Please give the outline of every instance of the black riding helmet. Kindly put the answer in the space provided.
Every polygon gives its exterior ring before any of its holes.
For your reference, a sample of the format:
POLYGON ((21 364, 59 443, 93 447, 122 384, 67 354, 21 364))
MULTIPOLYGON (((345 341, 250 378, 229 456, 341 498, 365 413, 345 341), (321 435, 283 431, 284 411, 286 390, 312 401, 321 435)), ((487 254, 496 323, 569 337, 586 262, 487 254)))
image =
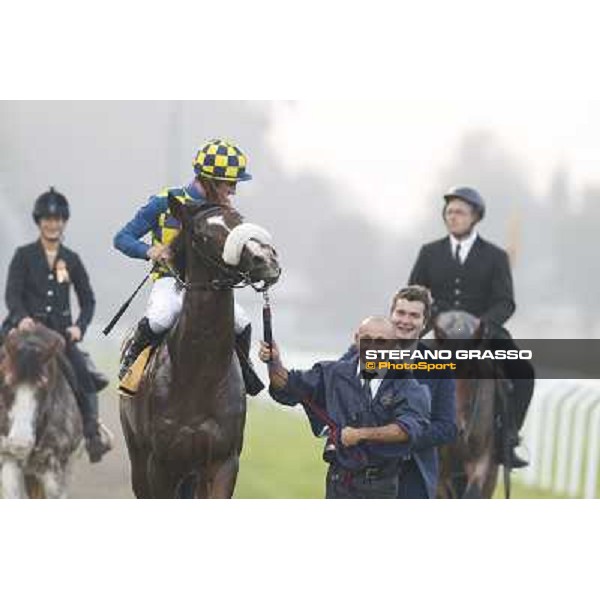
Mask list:
POLYGON ((59 193, 52 187, 48 191, 43 193, 36 200, 32 214, 34 221, 38 224, 40 219, 53 217, 62 219, 66 222, 70 216, 69 205, 65 196, 59 193))
POLYGON ((485 203, 481 195, 474 188, 464 187, 453 187, 443 196, 446 204, 453 199, 458 199, 468 203, 476 210, 479 216, 479 221, 481 221, 485 214, 485 203))

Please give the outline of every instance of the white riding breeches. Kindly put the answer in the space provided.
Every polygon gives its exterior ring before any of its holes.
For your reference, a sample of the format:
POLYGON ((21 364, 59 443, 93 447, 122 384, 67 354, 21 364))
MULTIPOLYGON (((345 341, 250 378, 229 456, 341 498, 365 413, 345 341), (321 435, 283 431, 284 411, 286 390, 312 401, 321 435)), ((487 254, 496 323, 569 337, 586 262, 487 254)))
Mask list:
POLYGON ((154 282, 149 298, 146 313, 151 330, 158 334, 170 329, 176 320, 181 311, 183 300, 184 290, 177 286, 176 280, 172 277, 163 277, 154 282))
MULTIPOLYGON (((184 297, 184 290, 177 285, 175 279, 171 277, 162 277, 155 282, 150 293, 146 313, 150 327, 157 334, 166 331, 171 328, 177 319, 181 311, 184 297)), ((235 334, 239 334, 250 322, 245 310, 235 301, 234 306, 235 334)))
POLYGON ((244 308, 240 305, 234 300, 234 322, 235 334, 239 335, 251 322, 244 308))

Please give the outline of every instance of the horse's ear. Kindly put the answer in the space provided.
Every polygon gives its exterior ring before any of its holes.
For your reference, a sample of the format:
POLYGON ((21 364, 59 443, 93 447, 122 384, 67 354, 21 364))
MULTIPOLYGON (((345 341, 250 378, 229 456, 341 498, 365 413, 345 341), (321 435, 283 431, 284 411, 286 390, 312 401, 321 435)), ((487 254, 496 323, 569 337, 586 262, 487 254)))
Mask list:
POLYGON ((168 203, 169 209, 172 215, 185 226, 189 220, 187 211, 185 205, 169 192, 168 195, 168 203))

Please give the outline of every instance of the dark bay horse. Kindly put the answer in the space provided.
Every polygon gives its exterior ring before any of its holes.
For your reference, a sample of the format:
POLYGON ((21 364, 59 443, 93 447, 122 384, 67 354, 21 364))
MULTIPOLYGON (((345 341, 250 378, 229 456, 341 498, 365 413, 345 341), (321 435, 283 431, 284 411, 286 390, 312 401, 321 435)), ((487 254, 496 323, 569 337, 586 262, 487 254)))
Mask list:
MULTIPOLYGON (((491 498, 496 487, 499 469, 498 452, 500 441, 498 422, 498 407, 507 400, 508 383, 491 360, 482 361, 478 360, 456 374, 456 402, 458 434, 456 442, 440 449, 440 474, 436 496, 443 498, 491 498)), ((434 325, 435 338, 441 343, 445 340, 477 340, 483 344, 483 332, 478 319, 465 311, 449 311, 438 316, 434 325)), ((509 486, 509 471, 505 468, 505 486, 509 486)))
POLYGON ((20 498, 33 497, 62 498, 66 497, 72 459, 82 440, 82 423, 76 399, 59 363, 66 360, 63 353, 64 341, 62 337, 42 325, 36 325, 31 331, 12 330, 8 335, 0 352, 1 363, 0 376, 0 462, 2 494, 3 498, 20 498))
POLYGON ((280 274, 276 253, 265 230, 249 223, 243 223, 241 215, 231 208, 214 205, 185 205, 170 198, 170 212, 181 224, 186 277, 182 312, 177 323, 150 359, 135 397, 122 396, 120 402, 121 421, 130 459, 133 492, 139 498, 229 498, 233 495, 242 447, 246 412, 246 396, 238 360, 234 348, 234 302, 232 289, 241 283, 267 286, 276 282, 280 274))

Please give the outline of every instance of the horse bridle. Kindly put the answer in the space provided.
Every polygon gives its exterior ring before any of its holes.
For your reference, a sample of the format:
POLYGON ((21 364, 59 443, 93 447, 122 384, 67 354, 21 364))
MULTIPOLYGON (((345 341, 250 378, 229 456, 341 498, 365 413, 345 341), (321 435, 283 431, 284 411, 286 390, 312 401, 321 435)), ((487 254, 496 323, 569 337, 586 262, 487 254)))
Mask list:
MULTIPOLYGON (((189 290, 197 289, 207 291, 222 291, 242 288, 250 286, 257 292, 264 292, 271 286, 267 282, 257 283, 251 281, 250 271, 243 271, 232 266, 225 265, 220 261, 214 258, 206 249, 209 244, 209 237, 203 234, 200 236, 200 240, 191 232, 191 242, 192 248, 197 256, 201 259, 205 266, 215 269, 218 275, 222 275, 222 277, 218 276, 206 283, 202 282, 185 282, 172 267, 165 262, 164 265, 182 289, 189 290)), ((204 210, 203 218, 206 219, 213 213, 221 210, 221 206, 212 206, 204 210)))
MULTIPOLYGON (((14 388, 17 383, 9 383, 7 380, 7 367, 14 359, 6 344, 2 344, 2 349, 0 371, 2 375, 3 383, 10 388, 14 388)), ((61 347, 61 342, 57 340, 51 343, 44 351, 40 361, 40 367, 43 368, 54 358, 56 358, 61 347)), ((45 376, 44 376, 34 383, 35 387, 41 390, 46 390, 48 382, 45 376)), ((6 341, 18 330, 14 329, 8 335, 5 341, 6 341)))

